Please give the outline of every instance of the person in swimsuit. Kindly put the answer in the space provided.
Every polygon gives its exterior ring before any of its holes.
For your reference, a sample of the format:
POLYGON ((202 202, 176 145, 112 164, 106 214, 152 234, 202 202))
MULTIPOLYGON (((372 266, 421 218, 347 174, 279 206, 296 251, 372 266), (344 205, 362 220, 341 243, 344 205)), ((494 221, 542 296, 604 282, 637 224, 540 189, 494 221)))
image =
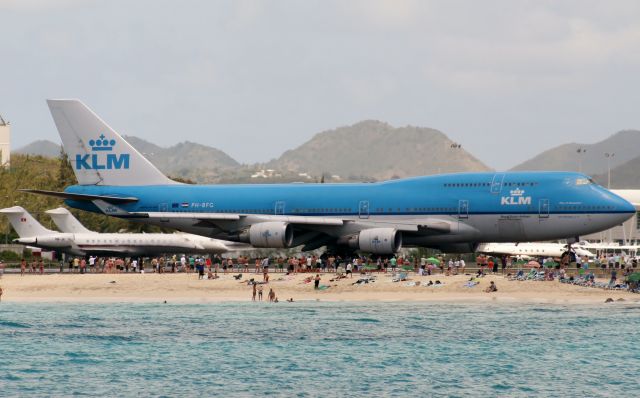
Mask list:
POLYGON ((495 281, 491 281, 489 286, 485 289, 485 292, 489 293, 493 292, 497 292, 497 288, 494 282, 495 281))

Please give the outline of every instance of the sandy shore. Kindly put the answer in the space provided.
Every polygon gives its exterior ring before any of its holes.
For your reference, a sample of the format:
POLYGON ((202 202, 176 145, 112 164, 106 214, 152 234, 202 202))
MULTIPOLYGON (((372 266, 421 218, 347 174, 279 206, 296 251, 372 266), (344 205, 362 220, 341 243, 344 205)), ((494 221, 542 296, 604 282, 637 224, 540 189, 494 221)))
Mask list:
MULTIPOLYGON (((309 300, 332 301, 415 301, 533 303, 570 303, 579 304, 602 303, 610 297, 615 300, 622 298, 627 302, 640 302, 640 295, 626 292, 574 286, 557 282, 523 281, 510 281, 501 276, 485 276, 477 287, 469 288, 463 285, 470 277, 462 275, 448 277, 443 275, 421 276, 410 274, 409 282, 420 282, 420 286, 407 286, 407 282, 393 282, 388 274, 378 274, 375 282, 363 285, 352 285, 359 276, 332 282, 333 274, 321 274, 321 285, 330 286, 325 290, 314 290, 313 283, 304 283, 304 279, 312 274, 302 274, 291 276, 270 273, 270 283, 264 286, 264 298, 272 287, 281 302, 292 296, 296 301, 309 300), (483 292, 491 280, 495 281, 499 291, 494 293, 483 292), (440 287, 424 287, 429 280, 439 280, 445 284, 440 287)), ((232 301, 251 301, 252 287, 245 282, 239 283, 229 273, 214 280, 199 280, 196 274, 53 274, 49 275, 5 275, 0 281, 0 285, 4 291, 2 302, 159 302, 163 301, 197 303, 232 301)), ((262 282, 262 275, 244 274, 243 281, 250 277, 262 282)))

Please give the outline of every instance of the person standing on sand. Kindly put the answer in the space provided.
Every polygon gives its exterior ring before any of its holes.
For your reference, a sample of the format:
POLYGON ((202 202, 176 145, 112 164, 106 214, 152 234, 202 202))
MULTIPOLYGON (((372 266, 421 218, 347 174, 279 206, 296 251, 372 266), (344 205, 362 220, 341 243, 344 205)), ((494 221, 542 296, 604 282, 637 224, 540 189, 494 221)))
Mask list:
POLYGON ((271 287, 268 295, 270 303, 271 302, 273 302, 275 298, 275 293, 271 287))
POLYGON ((1 300, 1 296, 2 298, 3 291, 2 287, 0 287, 0 302, 1 300))
POLYGON ((43 259, 40 259, 39 262, 39 271, 42 276, 44 273, 44 264, 43 259))
POLYGON ((21 266, 20 264, 21 270, 21 276, 25 276, 24 275, 26 268, 26 260, 23 258, 21 261, 21 266))
POLYGON ((319 275, 320 274, 316 274, 315 278, 314 279, 314 289, 319 289, 319 284, 321 279, 319 275))
MULTIPOLYGON (((260 285, 258 287, 258 297, 259 301, 262 301, 263 295, 263 287, 264 286, 260 285)), ((256 285, 254 282, 254 286, 256 285)))
POLYGON ((254 283, 252 286, 252 301, 256 302, 257 285, 254 283))

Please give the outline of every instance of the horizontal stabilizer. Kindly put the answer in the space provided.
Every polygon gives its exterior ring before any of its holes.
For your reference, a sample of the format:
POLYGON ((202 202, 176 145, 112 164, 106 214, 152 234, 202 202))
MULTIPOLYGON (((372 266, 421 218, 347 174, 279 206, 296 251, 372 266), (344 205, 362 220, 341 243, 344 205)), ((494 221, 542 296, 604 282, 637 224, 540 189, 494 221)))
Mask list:
POLYGON ((18 191, 24 192, 56 197, 64 199, 80 201, 87 201, 91 202, 95 200, 102 200, 109 203, 120 204, 135 202, 139 200, 138 198, 134 197, 121 197, 102 195, 98 195, 80 194, 74 193, 53 191, 32 189, 21 189, 18 191))

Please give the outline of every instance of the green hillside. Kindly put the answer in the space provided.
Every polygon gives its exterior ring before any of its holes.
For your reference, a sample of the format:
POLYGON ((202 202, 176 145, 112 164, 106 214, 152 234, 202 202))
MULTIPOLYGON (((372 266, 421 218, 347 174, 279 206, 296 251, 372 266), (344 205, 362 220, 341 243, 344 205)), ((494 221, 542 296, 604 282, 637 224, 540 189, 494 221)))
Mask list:
MULTIPOLYGON (((55 225, 44 211, 64 205, 63 201, 52 197, 19 192, 18 189, 25 188, 51 190, 62 190, 67 186, 77 183, 69 162, 65 159, 28 155, 14 154, 11 159, 11 166, 7 168, 0 168, 0 208, 16 206, 21 206, 27 210, 46 227, 55 230, 55 225)), ((117 232, 123 230, 135 232, 146 231, 146 232, 157 231, 155 228, 114 218, 76 210, 71 211, 87 228, 100 232, 117 232)), ((7 218, 0 215, 0 241, 4 244, 5 238, 9 241, 17 236, 11 228, 7 218)))

